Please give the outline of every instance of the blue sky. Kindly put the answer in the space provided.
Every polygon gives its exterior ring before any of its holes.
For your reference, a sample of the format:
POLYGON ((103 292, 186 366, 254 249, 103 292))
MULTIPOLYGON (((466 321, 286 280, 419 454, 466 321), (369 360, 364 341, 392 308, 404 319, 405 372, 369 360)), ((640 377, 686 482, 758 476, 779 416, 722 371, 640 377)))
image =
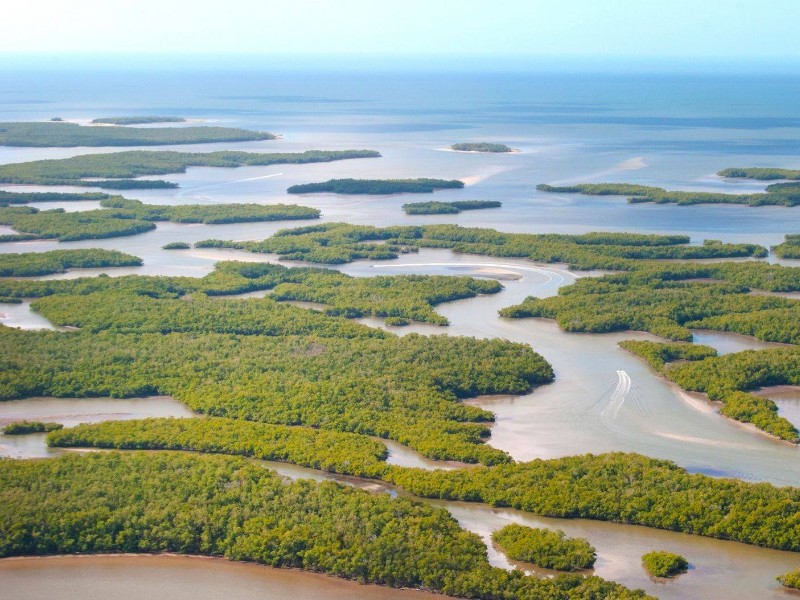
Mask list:
POLYGON ((12 0, 4 5, 0 28, 0 53, 123 53, 130 52, 200 54, 214 53, 279 55, 300 54, 333 57, 378 58, 388 56, 419 57, 501 57, 558 59, 679 60, 737 60, 796 61, 800 58, 797 25, 800 21, 800 0, 311 0, 12 0))

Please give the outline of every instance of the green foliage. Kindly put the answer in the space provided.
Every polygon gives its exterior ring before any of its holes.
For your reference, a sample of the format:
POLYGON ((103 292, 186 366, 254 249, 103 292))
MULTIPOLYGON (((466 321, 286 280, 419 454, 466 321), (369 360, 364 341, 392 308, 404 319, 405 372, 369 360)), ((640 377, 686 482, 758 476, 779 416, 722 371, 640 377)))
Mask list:
POLYGON ((471 152, 498 153, 503 153, 512 152, 512 148, 504 144, 490 143, 459 143, 451 145, 451 149, 456 151, 471 152))
POLYGON ((800 190, 793 188, 779 188, 771 186, 766 193, 744 194, 731 194, 712 192, 669 191, 662 188, 642 185, 623 183, 601 183, 599 184, 580 184, 560 187, 543 184, 536 186, 539 191, 562 193, 580 193, 586 195, 627 195, 629 203, 654 203, 659 204, 674 203, 680 205, 711 204, 740 204, 754 206, 770 205, 795 206, 800 205, 800 190))
POLYGON ((775 349, 739 352, 721 356, 714 356, 707 347, 682 344, 662 344, 651 342, 626 341, 620 344, 627 350, 644 358, 667 377, 685 389, 708 393, 709 398, 723 403, 721 413, 735 420, 752 424, 764 431, 781 439, 793 442, 799 442, 798 430, 786 419, 778 415, 777 407, 773 401, 747 392, 762 386, 800 384, 800 348, 775 349), (663 364, 675 360, 689 360, 671 365, 663 364))
POLYGON ((464 187, 464 183, 457 180, 447 180, 423 178, 416 179, 364 180, 354 179, 334 179, 323 182, 295 185, 288 188, 287 192, 291 194, 322 193, 384 195, 402 193, 430 193, 442 189, 459 189, 464 187))
POLYGON ((274 288, 278 283, 302 280, 310 269, 300 268, 289 269, 283 266, 266 263, 242 263, 230 261, 221 261, 215 264, 215 271, 201 278, 160 276, 124 276, 112 278, 104 275, 93 277, 57 280, 38 280, 30 281, 10 280, 0 281, 0 296, 23 298, 38 298, 55 294, 83 295, 112 290, 119 290, 131 294, 161 298, 175 298, 196 292, 212 296, 238 294, 274 288))
POLYGON ((75 193, 41 192, 18 192, 0 191, 0 204, 23 204, 45 202, 95 201, 104 200, 112 197, 108 194, 95 192, 75 193))
POLYGON ((29 421, 25 420, 11 423, 5 426, 2 430, 5 435, 20 435, 32 433, 52 432, 62 429, 63 425, 59 423, 51 422, 29 421))
MULTIPOLYGON (((188 167, 195 166, 234 168, 242 166, 264 166, 276 164, 299 164, 336 161, 347 159, 380 157, 380 153, 367 150, 323 151, 312 150, 299 153, 252 153, 237 151, 221 151, 202 153, 195 153, 168 151, 130 151, 83 155, 62 159, 49 159, 0 165, 0 183, 50 185, 76 185, 119 189, 157 187, 178 187, 174 184, 157 180, 135 180, 130 178, 149 175, 162 175, 185 172, 188 167)), ((113 128, 91 128, 106 131, 113 128)), ((181 131, 170 127, 170 131, 181 131)))
POLYGON ((219 240, 206 240, 195 243, 195 247, 209 247, 236 248, 258 253, 275 253, 288 260, 297 260, 325 264, 340 264, 362 259, 381 260, 396 258, 399 254, 416 251, 414 240, 403 236, 420 236, 422 228, 408 228, 400 227, 378 228, 370 226, 357 226, 340 223, 322 224, 277 231, 271 238, 257 242, 234 242, 219 240), (377 244, 385 240, 391 241, 377 244))
POLYGON ((170 242, 161 247, 165 250, 170 250, 189 249, 192 247, 190 243, 184 242, 170 242))
POLYGON ((62 209, 42 211, 32 207, 16 207, 0 208, 0 224, 8 225, 17 230, 36 237, 69 241, 106 238, 132 235, 155 229, 153 222, 160 221, 213 224, 308 219, 319 218, 320 210, 296 205, 225 204, 211 205, 187 205, 177 206, 144 204, 138 200, 131 200, 118 196, 102 195, 106 197, 101 202, 102 210, 67 212, 62 209))
POLYGON ((304 425, 330 430, 354 432, 394 439, 412 447, 430 458, 492 463, 508 461, 507 455, 482 443, 490 431, 481 421, 492 419, 491 413, 459 403, 458 398, 491 393, 523 393, 535 384, 552 381, 551 367, 527 346, 496 340, 489 341, 438 336, 372 337, 355 338, 281 335, 234 335, 227 333, 146 333, 21 331, 0 327, 0 399, 45 395, 60 397, 170 395, 201 413, 277 424, 304 425))
MULTIPOLYGON (((0 145, 7 146, 42 147, 113 146, 136 146, 186 144, 217 142, 232 142, 275 139, 274 135, 269 133, 224 127, 190 127, 142 128, 81 126, 77 124, 64 122, 0 122, 0 145)), ((134 120, 124 124, 155 122, 151 120, 143 121, 134 120)), ((106 123, 111 120, 94 120, 93 123, 106 123)))
POLYGON ((170 552, 218 556, 282 567, 292 567, 397 587, 424 588, 463 598, 516 598, 523 600, 615 597, 621 599, 646 597, 596 577, 542 579, 489 566, 484 545, 477 535, 462 530, 446 510, 383 494, 373 494, 327 482, 299 481, 288 484, 271 471, 238 458, 179 454, 100 453, 41 461, 0 461, 0 556, 114 552, 170 552))
POLYGON ((374 330, 343 319, 330 319, 319 313, 280 303, 270 298, 256 299, 213 299, 202 294, 188 295, 179 299, 163 298, 132 294, 126 291, 110 290, 86 295, 56 295, 34 300, 32 308, 56 324, 81 328, 89 332, 111 331, 123 333, 172 333, 207 332, 243 335, 283 336, 288 335, 313 335, 324 338, 382 337, 380 330, 374 330))
POLYGON ((97 118, 92 120, 92 123, 97 124, 124 125, 146 124, 157 123, 172 123, 185 122, 186 118, 178 117, 152 116, 137 116, 133 117, 113 117, 97 118))
POLYGON ((546 529, 528 527, 516 524, 510 524, 497 531, 493 532, 492 539, 506 554, 510 559, 528 562, 540 567, 566 571, 572 571, 591 568, 596 560, 595 550, 585 538, 567 538, 563 531, 554 531, 546 529))
POLYGON ((800 235, 796 234, 786 235, 784 242, 773 247, 772 250, 777 257, 791 259, 800 259, 800 235))
POLYGON ((646 569, 652 576, 664 578, 673 577, 688 570, 688 562, 683 556, 665 551, 653 551, 642 555, 642 561, 646 569))
POLYGON ((288 432, 283 442, 273 442, 274 434, 266 432, 264 445, 250 437, 261 425, 239 425, 240 421, 225 421, 224 430, 236 435, 214 435, 213 428, 196 421, 146 420, 129 427, 120 422, 89 425, 50 436, 56 439, 70 439, 71 431, 78 431, 73 444, 104 447, 149 448, 178 447, 200 451, 258 456, 263 450, 268 457, 277 453, 286 461, 319 460, 332 470, 347 474, 366 474, 400 486, 413 494, 425 497, 488 503, 494 506, 511 507, 558 518, 585 518, 641 525, 724 539, 731 539, 767 547, 800 551, 800 489, 690 474, 673 463, 633 454, 614 453, 596 456, 588 455, 449 471, 429 471, 387 465, 373 461, 372 447, 365 441, 362 446, 338 436, 335 448, 352 447, 352 463, 342 456, 318 448, 308 455, 295 444, 309 434, 303 430, 296 434, 288 432))
POLYGON ((37 235, 31 234, 2 234, 0 237, 0 243, 11 242, 28 241, 32 240, 39 239, 37 235))
POLYGON ((63 242, 87 239, 99 239, 133 235, 156 229, 153 223, 138 219, 115 216, 112 211, 102 210, 67 212, 61 209, 43 211, 30 207, 0 208, 0 223, 37 238, 54 239, 63 242))
MULTIPOLYGON (((375 316, 394 320, 391 324, 413 321, 447 325, 447 320, 432 309, 444 302, 500 292, 503 288, 497 281, 447 276, 407 276, 356 278, 336 271, 308 268, 287 268, 279 265, 227 262, 220 262, 213 273, 203 278, 167 277, 140 277, 94 278, 31 282, 0 282, 0 296, 22 298, 59 295, 33 304, 34 308, 55 322, 100 330, 109 329, 131 331, 211 331, 250 334, 281 330, 295 334, 312 331, 298 323, 312 322, 314 332, 325 328, 325 323, 345 337, 350 337, 357 328, 338 319, 325 319, 318 313, 275 304, 274 300, 308 301, 327 305, 326 315, 352 317, 375 316), (270 298, 211 302, 201 294, 215 296, 274 289, 270 298), (166 302, 177 297, 185 297, 179 302, 166 302), (198 316, 196 321, 190 315, 193 311, 198 316), (203 323, 206 314, 212 320, 203 323), (282 329, 281 320, 285 320, 286 327, 282 329)), ((378 335, 377 330, 363 329, 378 335)))
POLYGON ((502 310, 501 315, 512 318, 538 317, 555 319, 565 331, 602 332, 629 330, 644 330, 672 340, 692 341, 691 328, 731 331, 755 336, 766 341, 800 343, 799 302, 788 298, 750 294, 751 288, 773 291, 794 291, 800 289, 800 268, 786 267, 757 262, 698 264, 644 264, 633 266, 629 272, 594 278, 583 278, 572 285, 559 289, 559 296, 542 299, 529 297, 520 304, 502 310))
POLYGON ((690 327, 721 329, 711 317, 729 319, 731 314, 739 314, 746 319, 761 312, 800 304, 785 298, 751 295, 746 290, 733 285, 714 283, 658 282, 652 285, 610 285, 608 280, 582 280, 569 288, 562 288, 558 296, 541 299, 529 297, 520 304, 501 310, 501 315, 512 318, 538 317, 555 319, 564 331, 602 333, 631 330, 647 331, 664 338, 679 341, 692 341, 690 327))
POLYGON ((795 569, 776 578, 782 585, 788 588, 793 589, 800 589, 800 569, 795 569))
POLYGON ((219 247, 243 249, 253 252, 276 253, 286 259, 332 264, 339 264, 362 259, 379 260, 395 258, 402 253, 413 252, 422 247, 449 248, 458 253, 527 258, 536 262, 565 263, 576 269, 631 269, 640 261, 648 259, 693 259, 767 255, 766 248, 751 244, 726 244, 709 240, 703 246, 687 246, 689 237, 597 232, 579 235, 553 234, 510 234, 482 228, 466 228, 453 225, 433 225, 378 228, 337 223, 326 224, 278 231, 273 237, 259 242, 234 242, 219 240, 208 240, 196 243, 196 247, 219 247))
POLYGON ((404 204, 402 208, 406 214, 456 214, 466 210, 472 210, 501 207, 503 203, 496 201, 488 201, 472 200, 470 201, 438 202, 434 201, 430 202, 421 202, 404 204))
POLYGON ((800 179, 800 170, 772 168, 726 168, 716 174, 721 177, 734 178, 747 178, 759 180, 771 180, 784 179, 795 180, 800 179))
POLYGON ((296 300, 320 303, 328 306, 326 314, 346 316, 350 318, 372 316, 394 319, 390 324, 402 325, 397 319, 448 325, 447 319, 433 311, 432 306, 445 302, 473 297, 479 294, 493 294, 502 290, 502 285, 492 280, 480 280, 467 277, 435 276, 405 276, 358 278, 347 277, 335 271, 317 270, 308 272, 303 281, 279 284, 274 290, 273 297, 279 300, 296 300))
POLYGON ((458 398, 488 393, 521 393, 554 377, 550 366, 527 346, 507 342, 411 335, 401 338, 335 317, 266 299, 234 300, 213 299, 206 296, 276 287, 276 297, 283 293, 317 294, 316 287, 337 289, 324 298, 334 306, 347 300, 356 310, 378 314, 394 306, 399 318, 441 318, 430 310, 430 303, 499 290, 497 282, 418 277, 359 279, 307 269, 288 269, 277 265, 221 263, 216 271, 203 279, 131 277, 32 282, 11 281, 0 287, 0 297, 45 296, 32 305, 55 323, 80 327, 79 333, 25 332, 0 328, 0 398, 45 394, 59 396, 134 396, 156 393, 170 394, 201 413, 282 424, 302 424, 332 430, 365 433, 398 440, 431 457, 490 463, 510 460, 503 452, 481 444, 489 431, 481 422, 491 418, 491 413, 456 402, 458 398))
POLYGON ((667 363, 677 361, 695 361, 717 356, 717 351, 713 348, 708 346, 684 343, 674 343, 668 344, 646 341, 625 340, 618 345, 634 354, 643 358, 657 371, 661 371, 667 363))
POLYGON ((580 184, 565 186, 554 186, 547 184, 540 184, 535 187, 540 191, 556 193, 580 193, 586 195, 616 195, 643 196, 655 192, 664 192, 663 188, 635 184, 623 183, 601 183, 597 184, 580 184))
POLYGON ((129 200, 116 195, 101 202, 101 206, 111 210, 110 215, 123 219, 137 219, 147 221, 170 221, 180 223, 193 223, 216 224, 281 220, 310 219, 320 218, 320 210, 296 205, 274 204, 265 205, 252 203, 248 204, 234 203, 207 205, 147 205, 138 200, 129 200))
POLYGON ((38 253, 0 254, 0 277, 38 276, 63 272, 71 268, 91 268, 133 266, 139 266, 143 263, 140 258, 114 250, 98 249, 75 249, 73 250, 57 250, 38 253))
POLYGON ((671 462, 633 454, 612 453, 600 455, 588 455, 449 471, 427 471, 390 466, 386 479, 419 496, 465 501, 484 502, 493 506, 509 507, 558 518, 585 518, 641 525, 724 539, 729 539, 777 549, 800 551, 800 489, 691 474, 671 462))
POLYGON ((404 204, 402 207, 403 211, 407 214, 458 214, 462 211, 452 203, 448 202, 431 201, 429 202, 420 202, 404 204))
POLYGON ((691 323, 694 328, 731 332, 751 336, 768 341, 785 343, 800 344, 800 303, 795 300, 787 300, 785 306, 779 308, 760 310, 749 312, 738 312, 731 314, 705 317, 691 323))
POLYGON ((123 449, 180 450, 238 455, 266 460, 283 461, 325 471, 372 478, 384 471, 387 452, 384 444, 362 435, 297 427, 291 427, 212 417, 200 419, 157 419, 114 421, 73 427, 48 436, 48 445, 58 447, 89 447, 123 449))

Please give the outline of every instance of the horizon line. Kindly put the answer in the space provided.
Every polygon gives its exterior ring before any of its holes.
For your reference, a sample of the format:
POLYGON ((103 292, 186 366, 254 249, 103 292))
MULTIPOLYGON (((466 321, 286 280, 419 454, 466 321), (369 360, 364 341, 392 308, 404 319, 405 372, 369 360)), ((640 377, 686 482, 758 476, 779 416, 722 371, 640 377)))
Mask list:
POLYGON ((39 70, 123 67, 132 71, 186 68, 205 70, 234 68, 244 70, 267 68, 278 70, 322 70, 365 71, 376 70, 397 71, 520 72, 567 72, 694 73, 715 73, 729 75, 731 70, 739 73, 753 74, 759 72, 800 74, 800 62, 795 57, 731 56, 705 56, 689 57, 677 56, 567 55, 433 54, 386 54, 365 56, 355 53, 322 54, 314 53, 210 52, 179 53, 175 52, 106 52, 94 51, 72 52, 0 52, 0 69, 17 70, 34 69, 39 70), (137 61, 132 64, 125 64, 133 58, 137 61))

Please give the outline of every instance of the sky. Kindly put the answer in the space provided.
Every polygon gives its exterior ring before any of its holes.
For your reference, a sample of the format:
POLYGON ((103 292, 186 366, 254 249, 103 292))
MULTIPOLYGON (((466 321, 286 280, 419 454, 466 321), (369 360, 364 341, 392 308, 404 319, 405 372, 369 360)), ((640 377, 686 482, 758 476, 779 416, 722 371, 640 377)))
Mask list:
POLYGON ((800 0, 10 0, 4 4, 0 21, 0 52, 3 56, 89 54, 109 55, 123 53, 193 55, 263 55, 267 57, 296 56, 367 61, 391 57, 420 61, 431 59, 542 61, 584 60, 649 61, 767 61, 793 63, 800 61, 800 37, 796 31, 800 18, 800 0))

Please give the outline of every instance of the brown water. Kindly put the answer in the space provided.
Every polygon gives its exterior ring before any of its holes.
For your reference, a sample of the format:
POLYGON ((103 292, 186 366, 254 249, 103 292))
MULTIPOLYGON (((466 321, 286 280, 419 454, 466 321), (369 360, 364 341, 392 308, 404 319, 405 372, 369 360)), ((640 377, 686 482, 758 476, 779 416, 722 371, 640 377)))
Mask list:
POLYGON ((166 555, 104 555, 0 559, 0 589, 5 600, 52 600, 56 598, 79 598, 83 600, 209 600, 232 598, 239 600, 284 600, 291 598, 306 600, 348 600, 355 597, 365 600, 421 600, 439 598, 443 596, 410 590, 399 590, 373 585, 365 585, 319 574, 229 561, 223 559, 166 555))

